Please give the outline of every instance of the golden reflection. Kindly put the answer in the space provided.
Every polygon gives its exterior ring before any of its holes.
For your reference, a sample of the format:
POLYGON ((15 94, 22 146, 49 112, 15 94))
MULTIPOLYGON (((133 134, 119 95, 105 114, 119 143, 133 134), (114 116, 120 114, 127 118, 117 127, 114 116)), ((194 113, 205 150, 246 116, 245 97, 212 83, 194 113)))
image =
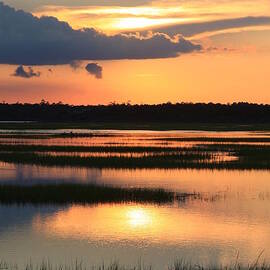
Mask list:
POLYGON ((136 209, 131 209, 127 211, 127 220, 131 227, 141 227, 149 225, 153 219, 152 215, 146 209, 140 208, 134 208, 136 209))
MULTIPOLYGON (((77 239, 89 241, 126 242, 140 244, 145 243, 146 245, 155 243, 169 245, 181 244, 186 242, 193 243, 207 243, 211 244, 219 242, 244 242, 250 246, 259 247, 263 242, 265 245, 265 236, 270 234, 270 230, 265 218, 268 210, 269 204, 261 201, 252 202, 252 203, 245 202, 246 207, 244 211, 238 200, 234 201, 232 200, 227 203, 222 202, 215 204, 211 203, 205 204, 195 202, 187 207, 158 207, 151 205, 122 204, 112 205, 107 204, 91 207, 73 206, 67 209, 48 216, 37 216, 33 221, 32 226, 35 231, 54 238, 57 237, 68 239, 77 239), (252 229, 250 226, 250 212, 252 212, 252 229), (249 231, 249 237, 242 233, 244 231, 249 231)), ((270 239, 266 240, 270 243, 270 239)))
POLYGON ((62 237, 81 238, 92 238, 97 239, 101 238, 116 239, 120 240, 123 239, 135 240, 139 237, 146 237, 160 230, 160 226, 165 223, 157 208, 153 206, 142 206, 131 204, 133 205, 101 205, 97 207, 86 207, 74 206, 66 210, 57 212, 55 215, 43 218, 39 216, 34 220, 33 225, 36 230, 45 232, 48 234, 55 234, 62 237))

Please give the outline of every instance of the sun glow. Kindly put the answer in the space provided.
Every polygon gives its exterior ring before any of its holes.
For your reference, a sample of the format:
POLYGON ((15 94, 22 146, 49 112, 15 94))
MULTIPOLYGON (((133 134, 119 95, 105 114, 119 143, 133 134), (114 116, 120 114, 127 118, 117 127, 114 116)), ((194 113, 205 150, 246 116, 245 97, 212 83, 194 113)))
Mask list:
POLYGON ((177 15, 183 15, 187 12, 185 8, 181 7, 154 7, 140 6, 138 7, 95 7, 74 9, 70 11, 74 14, 78 14, 93 15, 122 15, 126 16, 128 15, 139 16, 158 17, 163 17, 177 15))
POLYGON ((75 28, 92 27, 109 32, 116 32, 134 29, 152 28, 150 27, 174 24, 193 21, 197 21, 198 17, 193 15, 191 11, 181 7, 107 7, 90 7, 78 8, 56 7, 47 6, 42 10, 34 14, 39 17, 48 15, 57 17, 59 20, 67 21, 75 28))
POLYGON ((66 6, 52 6, 50 5, 44 6, 40 9, 35 11, 34 15, 39 16, 54 16, 61 20, 66 21, 75 28, 93 27, 106 32, 113 33, 132 29, 141 29, 145 28, 152 29, 157 26, 190 22, 199 22, 238 17, 249 16, 259 16, 269 14, 270 10, 268 1, 260 0, 260 4, 250 1, 233 1, 235 2, 225 1, 217 4, 214 0, 209 9, 209 3, 205 4, 204 1, 200 1, 185 3, 178 3, 174 1, 160 1, 152 5, 137 6, 133 7, 113 6, 78 6, 74 7, 66 6))
POLYGON ((130 17, 131 18, 120 18, 111 24, 111 27, 114 29, 124 30, 133 29, 145 28, 149 27, 154 26, 166 25, 175 23, 183 21, 182 19, 172 19, 168 18, 164 19, 154 19, 143 17, 138 18, 134 18, 130 17))

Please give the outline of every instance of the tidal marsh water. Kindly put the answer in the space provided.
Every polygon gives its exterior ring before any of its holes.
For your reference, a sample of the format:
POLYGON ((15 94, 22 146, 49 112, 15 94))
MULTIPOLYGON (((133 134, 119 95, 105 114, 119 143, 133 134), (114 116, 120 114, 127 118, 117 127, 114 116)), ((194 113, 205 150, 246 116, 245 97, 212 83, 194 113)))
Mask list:
POLYGON ((47 259, 56 264, 69 264, 78 259, 89 265, 107 263, 118 261, 126 265, 135 265, 140 261, 157 269, 164 269, 176 259, 183 259, 188 262, 217 266, 234 263, 239 253, 239 261, 245 264, 252 263, 263 250, 261 258, 270 263, 270 185, 269 146, 270 134, 266 132, 208 132, 176 131, 164 132, 142 131, 97 131, 77 130, 2 131, 0 135, 0 185, 29 186, 70 184, 111 186, 122 188, 134 188, 161 189, 172 192, 202 194, 197 198, 190 198, 186 200, 167 203, 148 203, 126 201, 113 203, 80 204, 72 203, 60 204, 0 204, 0 256, 2 260, 23 265, 30 261, 37 262, 47 259), (151 158, 151 166, 139 166, 142 160, 137 157, 151 158), (112 157, 120 157, 121 161, 130 163, 114 165, 112 157), (72 162, 72 158, 83 158, 83 165, 79 166, 72 162), (70 159, 66 165, 53 158, 59 157, 64 161, 67 155, 70 159), (96 158, 108 159, 96 166, 96 158), (189 163, 182 163, 185 159, 189 159, 189 163), (164 166, 172 163, 178 166, 164 166), (124 166, 133 163, 137 166, 124 166), (165 156, 165 161, 159 156, 165 156), (39 163, 34 159, 39 157, 39 163), (214 162, 215 166, 208 166, 214 162))

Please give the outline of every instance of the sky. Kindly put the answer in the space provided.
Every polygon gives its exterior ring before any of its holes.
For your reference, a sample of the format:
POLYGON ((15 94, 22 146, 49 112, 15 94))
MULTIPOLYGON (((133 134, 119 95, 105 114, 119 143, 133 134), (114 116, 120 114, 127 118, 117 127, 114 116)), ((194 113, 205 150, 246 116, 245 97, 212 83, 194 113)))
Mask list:
POLYGON ((215 102, 228 103, 240 101, 262 103, 270 103, 270 0, 262 0, 124 0, 4 0, 0 5, 0 102, 39 102, 43 99, 52 102, 62 102, 72 104, 107 104, 113 102, 121 103, 126 102, 134 103, 193 102, 215 102))

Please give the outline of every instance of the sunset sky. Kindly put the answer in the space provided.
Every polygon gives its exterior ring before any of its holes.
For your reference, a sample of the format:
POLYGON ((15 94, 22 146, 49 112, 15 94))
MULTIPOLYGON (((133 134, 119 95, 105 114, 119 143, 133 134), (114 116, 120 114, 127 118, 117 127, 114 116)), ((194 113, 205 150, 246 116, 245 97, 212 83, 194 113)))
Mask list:
POLYGON ((105 0, 4 0, 0 5, 0 101, 11 102, 39 102, 44 99, 50 102, 61 102, 73 104, 107 104, 111 102, 150 103, 177 102, 226 102, 244 101, 270 104, 270 0, 105 0))

